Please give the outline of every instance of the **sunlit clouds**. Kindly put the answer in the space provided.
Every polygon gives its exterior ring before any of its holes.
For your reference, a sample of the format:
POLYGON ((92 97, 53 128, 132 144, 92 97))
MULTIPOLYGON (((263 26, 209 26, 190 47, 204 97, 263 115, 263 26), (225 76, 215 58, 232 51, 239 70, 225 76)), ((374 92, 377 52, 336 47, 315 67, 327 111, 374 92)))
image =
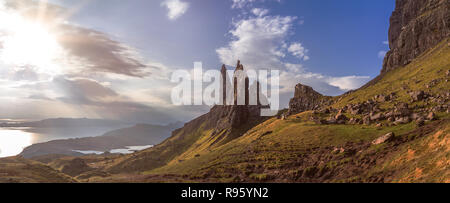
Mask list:
MULTIPOLYGON (((303 18, 302 13, 286 12, 269 6, 281 7, 286 2, 277 0, 218 0, 216 4, 185 0, 132 1, 95 1, 91 0, 75 1, 41 0, 0 0, 0 118, 41 119, 56 117, 81 117, 115 119, 144 123, 167 123, 179 120, 187 121, 207 111, 209 106, 191 107, 174 107, 170 99, 170 93, 175 84, 170 82, 171 73, 178 69, 191 70, 195 61, 203 61, 206 69, 217 69, 223 64, 235 66, 238 58, 247 69, 280 69, 281 92, 284 96, 281 104, 286 106, 298 82, 309 85, 320 92, 329 95, 337 95, 358 87, 371 78, 364 76, 354 76, 348 72, 335 76, 336 72, 319 70, 308 63, 329 60, 321 55, 326 46, 315 45, 302 34, 295 33, 309 25, 310 18, 303 18)), ((347 69, 336 65, 335 69, 347 69)))
POLYGON ((0 1, 0 80, 5 81, 0 90, 3 96, 0 108, 2 117, 26 118, 67 117, 81 117, 123 119, 146 122, 168 122, 174 119, 155 108, 148 106, 144 103, 135 102, 134 98, 123 95, 134 91, 132 85, 125 88, 124 93, 113 90, 110 83, 119 83, 126 80, 138 81, 156 72, 158 76, 163 74, 163 68, 145 62, 137 50, 126 44, 113 39, 107 34, 72 23, 67 19, 75 9, 67 9, 40 1, 30 1, 0 1))
POLYGON ((0 60, 5 64, 10 66, 19 67, 25 66, 34 67, 36 71, 44 73, 61 73, 59 68, 57 65, 57 60, 62 59, 63 50, 57 41, 55 36, 49 32, 49 28, 45 25, 41 23, 32 21, 25 18, 16 13, 3 9, 0 13, 0 31, 1 29, 0 41, 2 45, 2 49, 0 51, 0 60))
POLYGON ((82 27, 71 23, 60 17, 64 15, 57 6, 59 12, 44 12, 45 15, 38 11, 32 12, 30 11, 44 9, 55 9, 55 6, 44 6, 32 3, 24 4, 28 1, 19 1, 23 3, 5 8, 5 3, 0 11, 0 30, 1 36, 0 41, 2 49, 0 53, 0 57, 4 64, 12 66, 30 66, 35 68, 40 71, 54 75, 61 74, 68 74, 87 73, 84 71, 103 73, 110 73, 135 77, 142 77, 149 73, 144 70, 146 66, 137 52, 131 47, 112 39, 108 35, 98 31, 82 27), (35 16, 28 14, 35 13, 35 16), (53 17, 48 15, 58 15, 53 17))

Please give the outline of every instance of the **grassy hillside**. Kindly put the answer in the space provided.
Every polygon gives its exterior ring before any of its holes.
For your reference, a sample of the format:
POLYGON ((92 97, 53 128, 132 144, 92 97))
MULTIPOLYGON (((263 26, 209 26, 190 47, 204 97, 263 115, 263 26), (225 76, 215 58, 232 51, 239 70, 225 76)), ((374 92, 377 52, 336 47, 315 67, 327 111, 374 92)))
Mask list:
POLYGON ((106 167, 106 171, 114 173, 134 173, 158 168, 170 163, 179 163, 200 156, 228 143, 241 135, 257 124, 263 121, 259 116, 258 107, 254 106, 248 108, 243 106, 217 106, 212 108, 210 112, 188 123, 182 128, 174 131, 173 136, 153 148, 132 154, 121 158, 114 161, 110 166, 106 167), (258 117, 253 116, 258 110, 258 117), (243 119, 247 122, 242 122, 243 119))
MULTIPOLYGON (((312 118, 325 119, 336 115, 335 110, 328 113, 314 112, 306 112, 291 116, 284 120, 273 118, 250 129, 244 135, 224 144, 213 148, 209 147, 218 136, 212 136, 210 128, 206 130, 202 125, 193 132, 180 132, 157 147, 125 157, 111 165, 117 173, 123 173, 97 181, 155 181, 178 182, 182 181, 193 182, 294 182, 445 182, 449 181, 449 161, 450 155, 448 142, 450 118, 448 112, 437 111, 432 108, 439 106, 448 105, 449 88, 447 71, 450 70, 450 53, 449 40, 446 40, 408 65, 387 73, 361 89, 335 98, 332 107, 338 109, 348 105, 361 103, 371 100, 377 95, 396 95, 390 101, 376 102, 383 113, 402 103, 407 103, 415 112, 423 114, 434 111, 438 117, 438 121, 427 121, 423 127, 414 121, 395 125, 387 121, 374 122, 368 125, 356 124, 328 125, 315 123, 312 118), (433 98, 447 97, 447 100, 433 99, 412 101, 410 93, 422 89, 433 98), (396 135, 392 141, 377 145, 370 144, 374 139, 391 132, 396 135), (119 167, 125 166, 136 167, 131 180, 119 167)), ((361 115, 344 114, 350 118, 361 118, 361 115)))
MULTIPOLYGON (((450 38, 440 43, 439 45, 417 58, 410 64, 404 67, 392 70, 386 74, 380 76, 374 80, 373 84, 369 85, 349 94, 334 98, 339 102, 333 106, 338 107, 365 101, 372 98, 376 95, 385 94, 396 93, 398 97, 398 102, 402 102, 411 103, 411 96, 408 95, 408 91, 423 90, 435 95, 441 93, 445 93, 449 91, 449 83, 444 80, 448 79, 446 73, 450 68, 450 53, 449 48, 450 38), (433 83, 435 80, 435 85, 429 85, 433 83)), ((386 102, 384 107, 391 107, 396 103, 390 102, 386 102)))
POLYGON ((39 162, 26 159, 18 157, 12 157, 8 158, 4 158, 0 159, 0 183, 64 183, 75 182, 75 180, 69 176, 62 173, 54 169, 49 166, 39 162))
POLYGON ((212 112, 190 122, 183 128, 174 132, 172 137, 153 148, 128 155, 69 157, 43 157, 38 159, 49 165, 15 157, 0 160, 0 182, 68 182, 72 181, 87 182, 450 182, 450 145, 449 141, 450 117, 448 112, 450 89, 448 83, 450 76, 450 40, 446 40, 408 65, 394 70, 379 77, 361 89, 334 98, 331 106, 323 107, 322 110, 305 112, 282 119, 274 118, 264 121, 253 121, 235 128, 229 128, 229 112, 219 108, 213 108, 212 112), (346 106, 372 102, 379 113, 395 112, 398 105, 406 102, 411 110, 410 115, 426 116, 433 111, 436 115, 422 123, 417 120, 397 123, 389 120, 375 120, 370 123, 327 124, 322 122, 334 117, 340 112, 349 119, 361 119, 365 114, 355 114, 343 110, 346 106), (420 90, 429 95, 427 99, 413 100, 412 93, 420 90), (380 144, 373 144, 372 141, 393 132, 394 137, 380 144), (379 95, 394 95, 390 100, 378 101, 379 95), (218 124, 226 127, 217 129, 218 124))

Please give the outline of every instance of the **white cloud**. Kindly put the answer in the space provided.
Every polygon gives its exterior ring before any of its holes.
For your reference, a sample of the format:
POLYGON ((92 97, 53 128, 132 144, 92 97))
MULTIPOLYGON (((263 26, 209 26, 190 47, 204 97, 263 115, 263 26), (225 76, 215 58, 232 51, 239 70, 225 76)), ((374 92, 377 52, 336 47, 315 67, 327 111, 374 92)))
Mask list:
POLYGON ((389 45, 389 41, 383 41, 382 43, 385 45, 389 45))
POLYGON ((286 63, 285 65, 287 70, 290 72, 297 73, 299 73, 303 71, 303 65, 301 64, 296 64, 286 63))
POLYGON ((310 59, 308 55, 307 56, 308 50, 300 43, 292 43, 288 49, 289 53, 290 53, 298 58, 303 59, 305 61, 306 61, 310 59))
POLYGON ((282 68, 283 64, 279 59, 284 57, 286 53, 285 47, 283 49, 283 44, 289 33, 296 17, 265 16, 263 17, 253 17, 241 20, 233 23, 233 28, 230 32, 233 38, 233 39, 227 46, 217 49, 216 51, 222 63, 229 65, 234 65, 238 59, 245 61, 247 68, 255 69, 282 68))
POLYGON ((232 37, 231 41, 225 46, 218 49, 216 51, 222 63, 233 66, 239 58, 246 69, 276 69, 280 70, 280 93, 283 94, 281 103, 286 104, 291 97, 296 84, 300 83, 311 86, 316 90, 327 95, 338 95, 350 90, 358 88, 370 79, 370 77, 364 76, 353 76, 335 77, 307 71, 302 64, 288 62, 285 56, 289 53, 305 61, 309 59, 307 54, 308 50, 300 43, 296 42, 290 42, 289 38, 296 21, 297 17, 289 16, 285 17, 279 16, 260 16, 256 15, 234 22, 232 28, 229 32, 232 37))
POLYGON ((370 80, 370 77, 366 76, 347 76, 343 77, 331 77, 327 80, 329 84, 334 86, 339 87, 339 89, 347 91, 356 89, 360 87, 366 83, 370 80))
MULTIPOLYGON (((243 8, 252 6, 253 3, 258 2, 263 2, 267 0, 232 0, 233 3, 232 6, 233 9, 241 9, 243 8)), ((279 2, 282 0, 273 0, 279 2)))
POLYGON ((280 77, 280 94, 287 94, 292 93, 293 89, 297 83, 301 83, 313 87, 317 91, 323 94, 328 95, 334 96, 339 95, 348 91, 356 89, 360 87, 369 81, 371 77, 365 76, 347 76, 339 77, 327 76, 319 73, 315 73, 309 72, 303 69, 301 65, 297 64, 286 64, 287 71, 282 71, 280 77))
POLYGON ((163 0, 165 1, 160 4, 168 9, 168 13, 167 15, 170 20, 175 20, 182 16, 182 15, 186 13, 189 7, 189 3, 181 1, 182 0, 163 0))
POLYGON ((257 0, 231 0, 233 1, 232 8, 242 8, 251 3, 255 2, 257 0))
POLYGON ((267 15, 269 12, 269 10, 267 9, 258 8, 254 8, 253 10, 252 8, 252 13, 257 16, 260 17, 267 15))

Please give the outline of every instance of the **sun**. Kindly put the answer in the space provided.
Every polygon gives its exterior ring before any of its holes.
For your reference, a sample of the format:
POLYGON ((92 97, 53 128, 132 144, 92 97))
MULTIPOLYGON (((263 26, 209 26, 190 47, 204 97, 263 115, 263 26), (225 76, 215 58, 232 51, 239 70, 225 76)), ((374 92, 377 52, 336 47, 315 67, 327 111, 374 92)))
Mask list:
POLYGON ((58 68, 57 61, 62 54, 62 48, 58 43, 55 36, 49 31, 49 27, 42 23, 32 21, 21 16, 9 13, 0 13, 0 43, 2 49, 0 51, 0 60, 5 64, 12 65, 17 67, 24 66, 30 66, 36 69, 40 72, 51 73, 55 73, 59 71, 58 68))

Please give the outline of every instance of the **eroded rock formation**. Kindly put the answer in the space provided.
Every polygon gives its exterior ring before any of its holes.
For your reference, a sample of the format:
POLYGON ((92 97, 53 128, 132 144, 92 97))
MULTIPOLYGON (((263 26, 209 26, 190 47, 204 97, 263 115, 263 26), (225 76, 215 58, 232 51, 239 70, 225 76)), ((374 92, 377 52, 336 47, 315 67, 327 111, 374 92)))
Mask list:
POLYGON ((212 129, 212 136, 219 135, 223 136, 220 140, 228 140, 227 136, 235 137, 240 136, 240 132, 245 132, 245 129, 264 120, 264 118, 260 116, 262 108, 267 108, 261 105, 260 106, 259 87, 256 87, 257 101, 257 105, 250 104, 250 91, 255 85, 250 86, 248 77, 246 77, 243 65, 238 61, 233 78, 231 80, 227 75, 227 70, 224 64, 221 69, 222 77, 221 91, 223 91, 221 97, 224 105, 216 105, 206 114, 186 124, 183 128, 178 130, 173 133, 174 135, 182 131, 186 134, 192 133, 200 127, 207 129, 212 129), (238 105, 238 94, 242 94, 245 93, 245 105, 238 105), (232 105, 227 105, 227 94, 232 94, 231 96, 233 99, 232 105), (232 90, 227 89, 227 83, 231 82, 235 83, 232 90), (246 80, 243 84, 240 80, 246 80))
POLYGON ((295 91, 294 98, 290 99, 288 115, 292 115, 298 113, 299 113, 310 110, 314 110, 318 109, 325 103, 329 100, 329 98, 324 96, 321 94, 317 92, 311 87, 305 85, 299 84, 295 86, 295 91))
POLYGON ((406 65, 410 63, 414 59, 429 49, 434 47, 442 41, 450 36, 450 0, 396 0, 396 7, 390 19, 389 40, 390 51, 386 55, 383 65, 382 73, 385 73, 398 67, 406 65))

